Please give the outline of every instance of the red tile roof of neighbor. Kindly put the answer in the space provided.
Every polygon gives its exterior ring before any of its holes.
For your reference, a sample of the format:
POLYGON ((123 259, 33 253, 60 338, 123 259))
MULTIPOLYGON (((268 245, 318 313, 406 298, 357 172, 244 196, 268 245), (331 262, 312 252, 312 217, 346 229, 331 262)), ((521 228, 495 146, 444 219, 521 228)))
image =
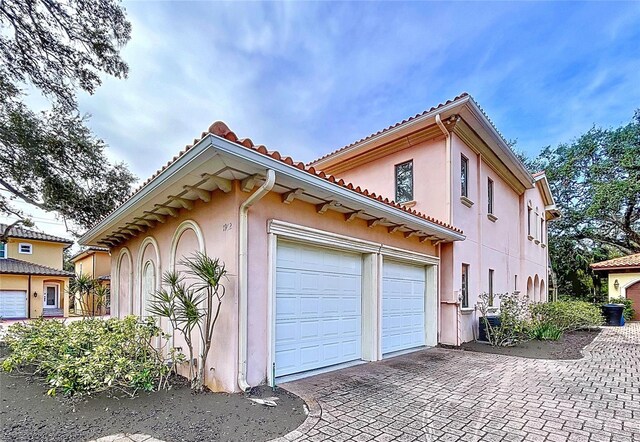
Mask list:
POLYGON ((0 274, 12 274, 31 275, 54 276, 60 276, 69 277, 74 276, 74 273, 58 269, 11 258, 4 259, 0 259, 0 274))
MULTIPOLYGON (((381 202, 400 210, 441 226, 454 232, 462 234, 462 230, 422 213, 403 206, 389 199, 368 190, 336 178, 301 162, 296 162, 292 158, 287 156, 283 157, 278 151, 268 151, 264 145, 255 145, 251 139, 247 138, 240 139, 223 121, 216 121, 210 126, 206 132, 202 132, 201 137, 193 140, 193 143, 188 145, 181 151, 131 193, 121 205, 127 200, 131 198, 157 177, 172 164, 187 153, 188 151, 205 137, 210 134, 220 137, 271 158, 279 161, 315 176, 326 180, 334 184, 356 192, 362 195, 381 202)), ((101 222, 114 212, 116 208, 99 221, 101 222)))
MULTIPOLYGON (((14 226, 10 230, 8 236, 10 238, 30 239, 34 240, 54 242, 58 242, 67 244, 71 244, 75 241, 64 238, 47 234, 32 230, 21 227, 14 226)), ((9 225, 0 223, 0 231, 4 232, 4 231, 9 225)))
POLYGON ((602 270, 619 268, 640 267, 640 253, 636 253, 638 254, 634 254, 613 259, 592 264, 591 263, 591 267, 596 270, 602 270))

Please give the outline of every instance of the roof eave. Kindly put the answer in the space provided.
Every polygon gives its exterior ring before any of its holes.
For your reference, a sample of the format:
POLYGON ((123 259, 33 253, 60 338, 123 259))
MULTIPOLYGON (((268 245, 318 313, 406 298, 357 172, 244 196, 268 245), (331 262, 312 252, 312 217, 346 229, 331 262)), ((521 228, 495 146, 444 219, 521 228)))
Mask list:
POLYGON ((401 210, 384 203, 337 185, 303 170, 285 163, 212 134, 208 133, 187 152, 170 165, 112 213, 84 234, 79 240, 80 244, 94 244, 111 228, 133 211, 138 204, 151 197, 153 192, 160 189, 164 184, 181 177, 180 172, 192 162, 213 155, 217 152, 234 157, 266 169, 273 169, 277 174, 282 174, 305 183, 309 189, 313 187, 327 191, 361 205, 368 206, 377 211, 435 232, 444 239, 448 241, 465 240, 464 235, 401 210))

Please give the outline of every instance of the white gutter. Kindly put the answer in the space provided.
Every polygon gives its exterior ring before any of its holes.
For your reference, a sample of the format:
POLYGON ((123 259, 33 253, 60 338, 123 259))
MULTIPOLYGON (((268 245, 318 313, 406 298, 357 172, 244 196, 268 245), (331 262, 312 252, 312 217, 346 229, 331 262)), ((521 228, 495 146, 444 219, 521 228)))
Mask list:
POLYGON ((448 218, 447 222, 452 226, 452 158, 451 139, 451 135, 442 122, 440 113, 435 115, 435 121, 445 136, 445 145, 446 167, 446 202, 448 218))
POLYGON ((264 197, 267 193, 271 191, 275 183, 275 173, 272 169, 268 169, 266 179, 262 186, 240 205, 239 214, 239 248, 238 305, 239 324, 238 337, 239 348, 238 349, 238 385, 243 392, 249 390, 250 386, 246 380, 247 366, 247 333, 248 311, 247 304, 248 290, 248 212, 251 206, 264 197))

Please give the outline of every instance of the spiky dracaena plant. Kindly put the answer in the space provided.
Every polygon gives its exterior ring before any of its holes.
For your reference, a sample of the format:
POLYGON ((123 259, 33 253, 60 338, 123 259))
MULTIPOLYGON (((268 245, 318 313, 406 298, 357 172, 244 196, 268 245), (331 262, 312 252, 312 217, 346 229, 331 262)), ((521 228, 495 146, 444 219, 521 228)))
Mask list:
POLYGON ((192 389, 201 391, 204 387, 206 358, 211 348, 214 328, 219 316, 225 289, 221 282, 227 273, 224 264, 216 258, 212 258, 204 253, 197 252, 190 257, 184 259, 179 263, 186 268, 185 275, 193 278, 194 282, 186 284, 182 275, 175 271, 166 271, 163 276, 164 288, 156 291, 153 296, 149 310, 151 314, 167 318, 175 330, 179 331, 184 338, 189 351, 189 373, 192 389), (199 332, 200 348, 197 358, 197 364, 194 364, 194 331, 197 327, 199 332))
POLYGON ((78 274, 69 282, 69 292, 71 296, 80 306, 82 316, 85 317, 90 315, 90 309, 91 295, 96 285, 94 280, 87 274, 78 274))

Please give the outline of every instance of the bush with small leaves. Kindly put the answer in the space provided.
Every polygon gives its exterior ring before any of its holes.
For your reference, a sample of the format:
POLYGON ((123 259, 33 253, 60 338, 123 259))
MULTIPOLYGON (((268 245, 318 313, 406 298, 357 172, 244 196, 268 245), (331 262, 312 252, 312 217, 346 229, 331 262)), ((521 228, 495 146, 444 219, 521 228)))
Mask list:
POLYGON ((531 317, 534 324, 551 324, 563 332, 595 327, 602 325, 605 322, 599 306, 583 301, 554 301, 556 302, 539 303, 531 305, 531 317))
POLYGON ((18 323, 10 326, 4 339, 10 349, 10 355, 3 361, 1 369, 8 372, 29 370, 33 373, 45 376, 49 386, 48 395, 63 393, 67 395, 91 394, 113 389, 120 390, 132 396, 139 390, 150 391, 169 387, 168 379, 174 370, 172 365, 184 360, 184 356, 172 350, 165 350, 169 336, 163 333, 152 317, 142 321, 133 315, 122 319, 85 319, 67 324, 60 321, 39 319, 28 323, 18 323))

